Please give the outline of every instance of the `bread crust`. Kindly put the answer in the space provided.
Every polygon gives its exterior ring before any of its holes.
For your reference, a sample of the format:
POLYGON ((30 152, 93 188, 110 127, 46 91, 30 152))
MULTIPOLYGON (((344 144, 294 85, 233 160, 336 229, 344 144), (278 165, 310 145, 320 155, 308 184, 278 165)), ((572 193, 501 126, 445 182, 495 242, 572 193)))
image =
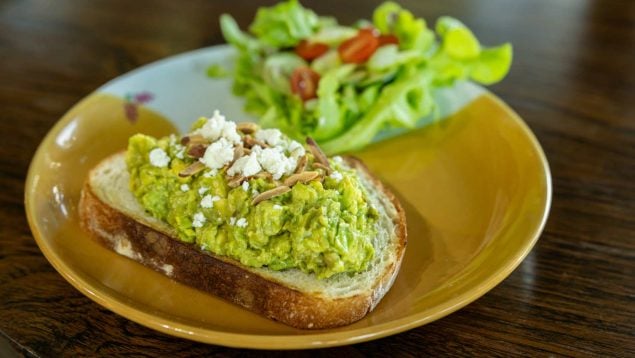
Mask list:
POLYGON ((358 321, 374 308, 392 285, 400 267, 406 244, 406 221, 403 209, 396 197, 376 178, 372 175, 360 160, 352 157, 346 157, 347 164, 358 170, 372 182, 376 190, 381 191, 395 207, 396 213, 392 219, 398 239, 396 260, 377 281, 372 290, 348 297, 335 299, 314 293, 302 292, 262 276, 237 262, 200 250, 194 245, 179 241, 158 230, 137 221, 101 200, 91 186, 89 178, 85 183, 81 195, 79 209, 81 225, 98 242, 107 248, 130 258, 181 283, 215 295, 272 319, 297 328, 310 329, 321 329, 342 326, 358 321))

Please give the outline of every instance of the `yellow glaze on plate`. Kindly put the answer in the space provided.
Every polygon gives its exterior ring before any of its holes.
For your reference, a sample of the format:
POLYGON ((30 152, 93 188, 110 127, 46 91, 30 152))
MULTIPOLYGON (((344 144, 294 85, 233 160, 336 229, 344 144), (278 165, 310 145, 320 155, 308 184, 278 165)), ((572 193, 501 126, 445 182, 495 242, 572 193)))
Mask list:
POLYGON ((26 212, 36 241, 49 261, 73 285, 96 302, 132 320, 162 332, 203 342, 239 347, 282 349, 323 347, 357 343, 400 332, 438 319, 472 302, 504 279, 529 252, 540 234, 548 213, 551 195, 550 175, 544 153, 523 121, 501 101, 490 95, 483 95, 452 117, 431 126, 374 145, 356 154, 396 193, 406 210, 408 223, 408 245, 402 267, 393 287, 373 312, 357 323, 336 329, 318 331, 298 330, 269 320, 209 295, 187 287, 99 246, 78 228, 77 209, 80 189, 89 169, 108 154, 124 149, 129 135, 139 132, 160 136, 175 131, 169 121, 146 109, 139 108, 139 119, 132 124, 124 115, 122 99, 94 93, 67 113, 45 138, 33 159, 26 183, 26 212))

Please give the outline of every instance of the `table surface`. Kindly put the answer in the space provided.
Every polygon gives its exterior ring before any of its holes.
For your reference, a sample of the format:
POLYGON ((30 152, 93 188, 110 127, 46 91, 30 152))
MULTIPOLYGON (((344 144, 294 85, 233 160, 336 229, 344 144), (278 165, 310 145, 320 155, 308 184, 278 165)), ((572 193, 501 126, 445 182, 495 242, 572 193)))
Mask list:
MULTIPOLYGON (((487 45, 508 41, 514 44, 515 60, 508 78, 491 88, 524 118, 543 146, 552 168, 554 194, 550 217, 541 238, 529 256, 505 281, 466 308, 428 325, 379 340, 320 352, 356 355, 378 354, 547 355, 635 355, 635 1, 457 0, 439 2, 411 0, 401 4, 431 21, 444 14, 461 18, 487 45)), ((26 221, 23 201, 24 183, 29 163, 41 139, 66 110, 101 84, 141 65, 182 52, 223 42, 216 20, 221 12, 233 13, 243 27, 250 22, 257 6, 251 1, 138 1, 0 0, 0 274, 0 350, 47 356, 106 355, 133 354, 152 356, 160 355, 259 354, 197 343, 157 333, 106 310, 79 293, 54 270, 37 247, 26 221)), ((342 23, 350 23, 360 17, 369 17, 377 1, 308 1, 303 2, 321 14, 335 14, 342 23)))

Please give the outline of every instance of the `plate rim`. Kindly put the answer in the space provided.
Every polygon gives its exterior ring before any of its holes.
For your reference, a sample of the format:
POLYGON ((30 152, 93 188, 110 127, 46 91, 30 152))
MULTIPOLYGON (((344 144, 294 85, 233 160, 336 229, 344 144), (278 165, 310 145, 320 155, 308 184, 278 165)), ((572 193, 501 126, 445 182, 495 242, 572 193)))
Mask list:
MULTIPOLYGON (((531 148, 536 154, 542 170, 540 174, 545 181, 544 205, 539 223, 533 230, 531 237, 522 248, 475 289, 466 291, 439 305, 439 309, 432 313, 423 312, 398 319, 366 327, 345 331, 320 330, 314 333, 269 335, 232 333, 198 327, 172 319, 163 313, 153 314, 138 309, 119 300, 112 289, 105 291, 87 281, 81 272, 75 272, 46 242, 36 223, 34 215, 31 210, 33 198, 31 192, 34 180, 34 162, 44 154, 44 143, 70 121, 65 115, 91 97, 99 92, 99 88, 88 94, 67 110, 42 139, 30 162, 25 183, 25 191, 24 202, 27 220, 35 241, 49 263, 75 288, 96 303, 125 318, 149 328, 169 335, 209 344, 215 344, 237 348, 274 349, 306 349, 323 348, 360 343, 396 334, 426 324, 453 313, 479 298, 499 284, 517 268, 535 245, 543 231, 549 215, 552 199, 552 179, 548 160, 539 142, 529 127, 520 116, 498 96, 483 88, 483 96, 488 96, 506 112, 529 140, 531 148)), ((206 50, 203 48, 165 58, 133 70, 110 81, 100 87, 147 66, 176 57, 186 56, 190 53, 206 50)))

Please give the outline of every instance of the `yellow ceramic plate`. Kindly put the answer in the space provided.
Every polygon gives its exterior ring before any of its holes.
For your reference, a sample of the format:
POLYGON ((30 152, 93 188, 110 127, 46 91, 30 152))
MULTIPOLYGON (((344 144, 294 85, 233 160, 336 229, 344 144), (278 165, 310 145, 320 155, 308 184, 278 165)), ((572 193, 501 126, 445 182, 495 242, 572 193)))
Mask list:
POLYGON ((203 75, 205 67, 212 62, 227 62, 232 52, 223 46, 178 56, 138 70, 108 84, 79 103, 62 118, 44 139, 32 161, 26 185, 26 211, 35 239, 48 260, 69 282, 94 301, 125 317, 158 331, 202 342, 239 347, 282 349, 323 347, 357 343, 397 333, 438 319, 470 303, 498 284, 518 266, 537 240, 547 216, 551 195, 550 177, 546 160, 538 143, 524 122, 501 101, 476 86, 464 85, 438 94, 444 113, 457 112, 444 121, 373 145, 358 154, 378 176, 394 190, 406 210, 408 225, 408 246, 401 270, 393 287, 373 312, 357 323, 336 329, 313 331, 294 329, 261 317, 209 295, 187 287, 103 248, 91 240, 78 226, 77 207, 81 185, 89 169, 104 157, 125 147, 128 136, 139 131, 155 135, 165 135, 178 129, 182 130, 199 115, 209 114, 215 107, 225 111, 230 119, 241 119, 240 102, 229 94, 230 80, 209 80, 203 75))

